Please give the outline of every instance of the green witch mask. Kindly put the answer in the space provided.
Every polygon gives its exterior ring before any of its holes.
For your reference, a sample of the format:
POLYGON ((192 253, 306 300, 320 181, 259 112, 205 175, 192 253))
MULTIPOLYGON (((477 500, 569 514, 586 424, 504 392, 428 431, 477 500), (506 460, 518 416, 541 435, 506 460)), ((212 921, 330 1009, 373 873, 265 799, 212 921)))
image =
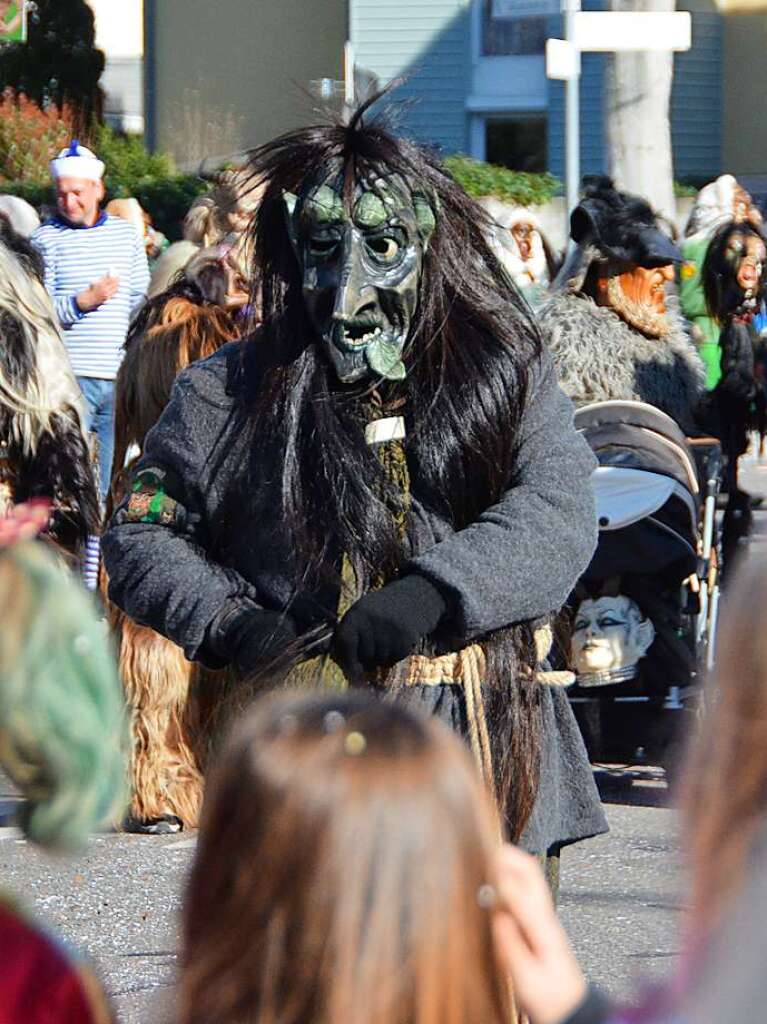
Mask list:
POLYGON ((340 382, 352 383, 368 377, 396 380, 405 377, 403 355, 417 305, 424 255, 436 222, 433 208, 423 195, 412 193, 400 177, 370 177, 357 183, 349 205, 343 200, 341 179, 336 174, 298 196, 285 194, 290 235, 302 270, 304 298, 308 312, 340 382))

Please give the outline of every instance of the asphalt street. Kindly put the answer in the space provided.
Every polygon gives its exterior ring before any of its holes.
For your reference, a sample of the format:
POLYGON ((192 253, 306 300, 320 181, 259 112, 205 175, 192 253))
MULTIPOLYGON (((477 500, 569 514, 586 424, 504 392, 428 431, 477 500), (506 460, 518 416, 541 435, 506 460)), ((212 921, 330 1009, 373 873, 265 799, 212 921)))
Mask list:
MULTIPOLYGON (((0 828, 0 874, 4 887, 21 897, 31 910, 95 962, 124 1024, 170 1024, 179 927, 178 907, 195 842, 194 836, 148 837, 108 834, 92 836, 84 854, 68 861, 47 856, 23 840, 14 827, 0 828)), ((680 906, 674 811, 666 806, 666 786, 654 769, 641 769, 633 779, 631 772, 599 773, 612 833, 564 850, 562 864, 561 914, 588 975, 618 997, 626 997, 634 990, 635 977, 662 976, 671 968, 676 950, 676 926, 680 906)), ((3 806, 9 811, 13 800, 6 795, 3 806)))
MULTIPOLYGON (((145 837, 110 834, 92 836, 83 855, 67 861, 46 856, 22 839, 14 827, 0 827, 0 876, 3 888, 14 892, 42 919, 95 962, 124 1024, 171 1024, 179 930, 178 912, 184 881, 194 850, 195 836, 145 837)), ((610 834, 565 849, 562 860, 561 915, 586 973, 616 998, 629 1000, 639 984, 666 976, 673 969, 684 902, 683 874, 676 817, 661 770, 644 767, 596 771, 611 829, 610 834)), ((751 492, 767 495, 767 464, 745 461, 741 481, 751 492)), ((758 553, 767 538, 767 515, 759 511, 751 550, 758 553)), ((4 822, 15 801, 10 789, 0 781, 0 813, 4 822)))

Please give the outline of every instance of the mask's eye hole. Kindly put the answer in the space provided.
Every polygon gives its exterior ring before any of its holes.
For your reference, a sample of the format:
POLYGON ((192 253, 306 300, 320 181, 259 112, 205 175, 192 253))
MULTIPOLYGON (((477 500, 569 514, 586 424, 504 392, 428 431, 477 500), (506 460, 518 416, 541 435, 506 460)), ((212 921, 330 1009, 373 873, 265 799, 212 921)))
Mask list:
POLYGON ((309 242, 309 246, 311 254, 320 258, 329 258, 334 254, 339 244, 339 240, 331 237, 312 237, 309 242))
POLYGON ((400 244, 396 239, 390 236, 380 236, 367 239, 367 246, 378 261, 387 262, 392 262, 396 260, 400 253, 400 244))

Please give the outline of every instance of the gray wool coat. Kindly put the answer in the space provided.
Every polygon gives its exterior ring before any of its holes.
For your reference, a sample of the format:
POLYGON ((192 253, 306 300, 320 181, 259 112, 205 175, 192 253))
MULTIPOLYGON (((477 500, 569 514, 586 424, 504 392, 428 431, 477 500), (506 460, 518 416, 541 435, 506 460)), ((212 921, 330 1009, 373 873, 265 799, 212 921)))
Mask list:
MULTIPOLYGON (((163 476, 168 492, 179 504, 171 524, 128 521, 123 502, 101 541, 111 599, 136 621, 151 627, 180 645, 191 660, 201 655, 209 625, 228 604, 245 596, 270 609, 284 608, 291 598, 291 544, 274 512, 279 477, 267 465, 245 500, 233 503, 226 496, 252 452, 245 451, 235 387, 241 343, 231 343, 207 359, 188 367, 178 376, 167 408, 148 436, 136 471, 153 468, 163 476)), ((591 558, 596 542, 595 513, 589 479, 594 463, 593 455, 572 426, 572 406, 558 386, 549 357, 544 354, 523 419, 514 486, 471 525, 457 532, 412 492, 411 555, 405 570, 424 574, 447 599, 450 633, 464 644, 502 626, 547 615, 561 606, 591 558)), ((523 846, 536 853, 607 830, 582 741, 564 692, 544 686, 542 771, 538 799, 523 839, 523 846)), ((462 731, 464 710, 459 687, 414 686, 407 697, 462 731)), ((338 594, 310 594, 310 599, 336 609, 338 594)))
POLYGON ((562 292, 552 298, 539 309, 539 324, 553 357, 561 385, 577 406, 611 399, 643 401, 664 411, 688 434, 696 433, 696 416, 704 391, 705 371, 696 347, 687 334, 680 319, 670 312, 672 329, 663 339, 649 338, 628 324, 610 308, 598 306, 589 297, 562 292))

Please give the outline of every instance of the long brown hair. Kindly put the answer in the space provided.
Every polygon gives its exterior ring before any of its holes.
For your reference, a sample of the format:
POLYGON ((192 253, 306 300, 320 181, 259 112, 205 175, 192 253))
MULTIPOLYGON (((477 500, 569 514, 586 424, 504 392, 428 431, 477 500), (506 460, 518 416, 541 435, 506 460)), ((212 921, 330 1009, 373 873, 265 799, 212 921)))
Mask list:
POLYGON ((496 964, 488 910, 483 908, 482 886, 493 882, 491 866, 499 835, 498 818, 462 744, 441 725, 365 695, 282 695, 262 700, 234 734, 215 771, 206 795, 199 841, 184 908, 181 1002, 181 1024, 461 1024, 507 1024, 510 1018, 507 986, 496 964))
POLYGON ((720 635, 718 666, 703 726, 695 740, 687 766, 684 799, 686 830, 692 869, 692 926, 698 937, 709 931, 748 874, 748 862, 756 841, 767 827, 767 628, 767 560, 753 557, 726 597, 727 606, 720 635))

